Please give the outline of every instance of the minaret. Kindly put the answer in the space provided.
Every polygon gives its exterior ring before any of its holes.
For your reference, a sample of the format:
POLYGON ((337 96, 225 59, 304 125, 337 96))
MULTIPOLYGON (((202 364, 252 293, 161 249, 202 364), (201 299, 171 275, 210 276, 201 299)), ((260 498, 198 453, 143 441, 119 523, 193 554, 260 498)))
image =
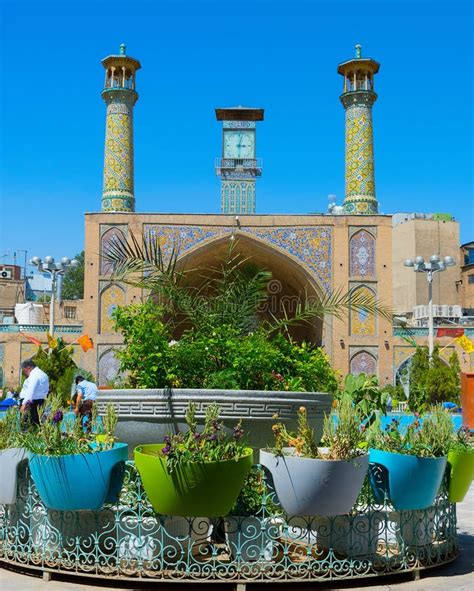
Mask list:
POLYGON ((378 95, 374 92, 374 75, 379 71, 379 63, 369 58, 361 58, 361 45, 356 45, 356 54, 354 59, 341 63, 338 67, 338 73, 344 77, 344 88, 340 99, 346 111, 345 130, 345 188, 344 211, 348 214, 377 214, 378 206, 375 189, 372 112, 372 107, 378 95))
POLYGON ((261 160, 256 158, 256 122, 264 120, 264 109, 238 106, 229 108, 219 108, 215 110, 217 120, 222 121, 223 125, 222 158, 216 158, 216 174, 221 177, 221 213, 231 213, 254 214, 256 210, 256 177, 261 176, 262 169, 261 160))
POLYGON ((101 95, 107 106, 105 148, 102 203, 102 211, 117 212, 133 212, 135 208, 134 187, 134 157, 133 134, 133 108, 139 96, 135 90, 135 78, 136 72, 141 66, 139 61, 126 55, 126 46, 121 43, 119 55, 110 55, 101 61, 106 71, 104 88, 101 95))

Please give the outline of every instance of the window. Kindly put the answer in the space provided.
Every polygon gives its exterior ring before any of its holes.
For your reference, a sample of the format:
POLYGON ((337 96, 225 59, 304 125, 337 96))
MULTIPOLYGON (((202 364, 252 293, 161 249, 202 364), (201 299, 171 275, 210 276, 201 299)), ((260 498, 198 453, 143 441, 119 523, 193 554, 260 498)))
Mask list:
POLYGON ((468 276, 468 283, 470 284, 474 284, 474 274, 468 276))
POLYGON ((65 318, 71 319, 75 319, 76 317, 76 312, 77 308, 74 306, 65 306, 64 309, 64 314, 65 318))

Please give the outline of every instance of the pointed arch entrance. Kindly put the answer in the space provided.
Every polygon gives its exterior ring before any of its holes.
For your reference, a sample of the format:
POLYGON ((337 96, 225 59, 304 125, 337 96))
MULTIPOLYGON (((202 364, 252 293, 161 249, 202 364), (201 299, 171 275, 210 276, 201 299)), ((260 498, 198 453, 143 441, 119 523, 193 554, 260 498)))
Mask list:
MULTIPOLYGON (((272 314, 278 317, 282 317, 284 307, 290 315, 295 312, 299 298, 314 298, 319 301, 324 291, 316 277, 295 257, 275 246, 241 232, 230 234, 206 241, 187 251, 179 257, 179 264, 188 270, 188 279, 191 284, 197 285, 204 281, 203 274, 205 270, 213 267, 225 257, 229 244, 229 240, 234 240, 235 252, 248 260, 248 264, 272 272, 272 278, 268 287, 268 302, 262 307, 261 314, 270 318, 272 314)), ((308 324, 292 327, 290 331, 291 336, 298 341, 306 341, 325 346, 328 353, 330 346, 330 318, 317 319, 308 324)))

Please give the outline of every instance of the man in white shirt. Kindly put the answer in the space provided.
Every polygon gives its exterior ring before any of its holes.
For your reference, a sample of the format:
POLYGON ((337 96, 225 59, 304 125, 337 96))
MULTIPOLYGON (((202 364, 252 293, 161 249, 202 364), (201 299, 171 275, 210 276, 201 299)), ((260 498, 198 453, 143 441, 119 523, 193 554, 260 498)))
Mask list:
POLYGON ((45 372, 38 368, 32 359, 28 359, 21 364, 22 372, 26 377, 19 396, 21 403, 20 411, 24 417, 34 424, 39 424, 38 407, 43 405, 49 390, 49 379, 45 372))
POLYGON ((88 429, 91 429, 92 411, 93 404, 97 398, 97 387, 95 383, 87 380, 82 376, 77 376, 75 380, 77 396, 75 406, 75 414, 80 416, 82 420, 84 416, 88 417, 88 429))

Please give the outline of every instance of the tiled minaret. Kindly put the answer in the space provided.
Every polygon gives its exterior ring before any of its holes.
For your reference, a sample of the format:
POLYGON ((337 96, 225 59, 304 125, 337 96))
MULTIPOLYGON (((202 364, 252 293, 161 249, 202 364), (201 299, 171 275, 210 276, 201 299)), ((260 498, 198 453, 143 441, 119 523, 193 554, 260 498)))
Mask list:
POLYGON ((344 211, 348 214, 378 214, 378 205, 375 190, 372 112, 372 107, 378 95, 374 92, 374 75, 379 71, 379 63, 369 58, 361 58, 361 45, 356 45, 356 54, 355 58, 340 64, 337 72, 344 77, 344 88, 340 99, 346 111, 345 134, 345 188, 344 211))
POLYGON ((135 78, 136 72, 141 66, 139 61, 126 55, 126 46, 121 44, 119 55, 111 55, 101 61, 106 71, 104 88, 101 95, 107 106, 103 188, 102 201, 102 211, 117 212, 133 212, 135 208, 134 185, 133 109, 138 97, 135 87, 135 78))

